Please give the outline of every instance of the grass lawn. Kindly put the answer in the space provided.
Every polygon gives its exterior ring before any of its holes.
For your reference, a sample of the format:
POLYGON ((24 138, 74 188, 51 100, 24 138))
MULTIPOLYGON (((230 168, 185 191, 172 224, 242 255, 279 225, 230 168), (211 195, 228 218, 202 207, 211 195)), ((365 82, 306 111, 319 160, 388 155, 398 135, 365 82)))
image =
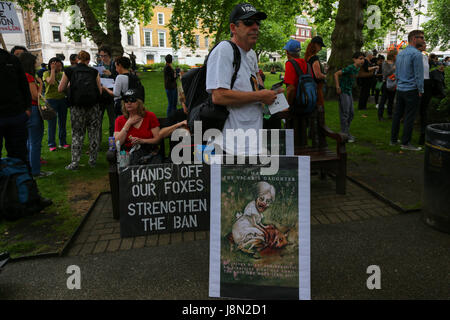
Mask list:
MULTIPOLYGON (((100 192, 109 191, 108 178, 108 165, 104 155, 108 147, 108 119, 106 113, 103 120, 103 138, 98 157, 97 167, 93 168, 87 167, 88 155, 83 153, 79 170, 74 172, 64 170, 65 166, 70 163, 71 151, 60 149, 55 152, 49 152, 47 145, 47 124, 45 120, 45 132, 42 144, 42 158, 49 162, 42 167, 42 171, 51 171, 55 173, 48 177, 38 179, 37 182, 42 195, 53 200, 54 205, 46 209, 45 213, 13 222, 0 221, 0 252, 9 250, 13 257, 60 250, 65 241, 73 234, 91 205, 100 192)), ((398 148, 389 147, 390 122, 377 122, 377 112, 373 104, 369 104, 369 109, 364 111, 355 110, 355 115, 351 128, 351 132, 357 139, 357 143, 348 144, 347 151, 350 159, 355 161, 371 159, 372 146, 392 152, 398 152, 398 148)), ((145 105, 148 110, 152 111, 159 117, 166 117, 167 102, 162 72, 144 72, 140 76, 146 91, 146 98, 145 105)), ((333 131, 339 131, 339 117, 337 101, 328 101, 325 106, 326 114, 326 123, 333 131)), ((279 82, 279 74, 274 75, 267 73, 266 78, 266 87, 270 88, 274 83, 279 82)), ((71 130, 69 113, 67 124, 68 143, 71 144, 71 130)), ((83 152, 88 149, 86 136, 83 152)), ((413 142, 417 142, 418 136, 414 132, 413 142)))

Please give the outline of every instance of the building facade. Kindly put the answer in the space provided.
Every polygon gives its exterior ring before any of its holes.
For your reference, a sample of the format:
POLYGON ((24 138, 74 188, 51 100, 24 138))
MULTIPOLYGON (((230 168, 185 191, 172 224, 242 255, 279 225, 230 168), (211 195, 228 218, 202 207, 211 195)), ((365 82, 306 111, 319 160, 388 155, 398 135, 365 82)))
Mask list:
POLYGON ((306 41, 307 39, 311 39, 312 37, 312 27, 310 26, 307 18, 302 16, 298 16, 297 18, 296 16, 296 21, 295 28, 296 26, 296 31, 295 35, 293 35, 290 37, 296 40, 297 40, 302 43, 306 41))
MULTIPOLYGON (((170 32, 167 26, 173 11, 172 7, 154 6, 152 21, 145 26, 141 24, 140 28, 141 44, 141 56, 137 58, 137 62, 140 63, 149 64, 159 62, 165 62, 165 55, 170 54, 173 56, 174 60, 181 64, 193 65, 203 63, 205 58, 208 53, 211 42, 209 36, 200 33, 198 29, 194 30, 197 48, 193 53, 190 48, 183 47, 178 50, 172 49, 171 44, 170 32)), ((198 28, 200 22, 196 21, 198 28)))

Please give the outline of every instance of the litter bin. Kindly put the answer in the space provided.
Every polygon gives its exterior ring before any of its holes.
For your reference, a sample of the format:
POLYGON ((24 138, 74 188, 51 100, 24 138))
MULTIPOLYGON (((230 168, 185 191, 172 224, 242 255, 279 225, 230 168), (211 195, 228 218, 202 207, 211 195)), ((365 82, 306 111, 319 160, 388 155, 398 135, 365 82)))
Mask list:
POLYGON ((428 125, 426 129, 425 159, 424 164, 424 171, 423 216, 425 222, 434 228, 444 232, 450 233, 450 123, 444 123, 442 124, 436 124, 428 125))

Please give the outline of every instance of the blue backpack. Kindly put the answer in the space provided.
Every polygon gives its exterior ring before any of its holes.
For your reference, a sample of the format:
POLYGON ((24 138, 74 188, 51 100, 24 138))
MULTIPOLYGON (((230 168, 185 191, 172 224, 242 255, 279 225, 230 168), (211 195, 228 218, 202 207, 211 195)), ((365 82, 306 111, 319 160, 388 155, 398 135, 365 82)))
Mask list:
POLYGON ((316 108, 317 96, 317 86, 311 72, 310 66, 311 65, 307 64, 307 74, 304 74, 297 62, 294 60, 287 60, 293 65, 299 79, 297 87, 295 102, 293 108, 293 113, 297 115, 301 115, 308 114, 312 113, 316 108))
POLYGON ((7 220, 16 220, 21 218, 38 212, 42 209, 41 200, 36 183, 30 175, 27 166, 22 160, 15 158, 2 158, 0 161, 0 218, 3 218, 7 220))

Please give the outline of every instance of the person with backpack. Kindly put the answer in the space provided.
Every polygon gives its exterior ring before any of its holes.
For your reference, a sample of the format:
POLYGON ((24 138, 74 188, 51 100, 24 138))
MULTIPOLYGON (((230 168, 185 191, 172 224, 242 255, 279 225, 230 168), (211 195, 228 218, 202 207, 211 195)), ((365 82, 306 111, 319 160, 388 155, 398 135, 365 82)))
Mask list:
POLYGON ((65 69, 64 74, 58 88, 59 92, 63 92, 70 83, 70 90, 72 137, 72 162, 64 168, 68 170, 77 170, 81 156, 84 137, 87 129, 89 141, 89 166, 95 167, 99 145, 99 136, 100 118, 101 112, 99 104, 99 100, 102 90, 99 73, 96 69, 89 67, 90 58, 90 54, 85 51, 80 51, 78 55, 79 63, 74 67, 65 69))
POLYGON ((352 92, 355 81, 359 74, 361 68, 366 61, 364 53, 360 52, 355 52, 352 57, 354 63, 336 72, 334 76, 336 91, 339 97, 339 111, 341 127, 341 132, 348 136, 348 142, 352 143, 356 140, 350 133, 350 126, 354 116, 353 99, 352 92))
POLYGON ((309 114, 316 109, 317 95, 317 90, 310 67, 304 59, 300 58, 301 45, 299 41, 292 39, 286 43, 283 49, 285 50, 288 60, 285 65, 285 70, 284 83, 287 87, 286 92, 286 96, 289 106, 289 110, 294 114, 309 114))
POLYGON ((145 100, 145 94, 141 83, 137 75, 130 73, 131 62, 129 58, 125 57, 121 57, 116 59, 115 65, 116 64, 115 68, 118 73, 114 85, 113 90, 103 87, 103 90, 111 96, 114 97, 114 107, 116 118, 122 115, 122 98, 125 92, 126 92, 130 89, 134 89, 142 102, 145 100))
POLYGON ((49 71, 44 72, 43 76, 43 80, 46 84, 45 98, 48 103, 57 113, 57 118, 48 121, 48 143, 49 151, 53 152, 57 150, 56 139, 56 126, 58 123, 59 130, 58 134, 59 142, 59 147, 66 149, 70 148, 66 141, 67 132, 66 134, 67 111, 68 107, 65 92, 59 92, 58 89, 59 84, 63 76, 63 66, 62 62, 59 58, 55 57, 49 60, 49 71))
MULTIPOLYGON (((227 140, 227 130, 234 130, 241 129, 245 132, 252 129, 258 132, 263 128, 263 104, 272 105, 276 99, 277 93, 281 93, 283 89, 276 91, 264 89, 259 91, 256 72, 247 56, 257 42, 261 20, 266 20, 267 14, 258 11, 250 4, 245 3, 236 5, 233 9, 229 17, 231 36, 231 41, 222 41, 211 51, 207 59, 206 76, 206 91, 211 95, 212 103, 219 106, 225 113, 223 128, 218 123, 215 128, 222 130, 224 141, 217 141, 218 145, 228 154, 255 154, 255 146, 251 146, 247 143, 236 146, 234 141, 227 140), (234 68, 238 65, 239 69, 234 68)), ((190 114, 193 106, 189 103, 190 114)))

